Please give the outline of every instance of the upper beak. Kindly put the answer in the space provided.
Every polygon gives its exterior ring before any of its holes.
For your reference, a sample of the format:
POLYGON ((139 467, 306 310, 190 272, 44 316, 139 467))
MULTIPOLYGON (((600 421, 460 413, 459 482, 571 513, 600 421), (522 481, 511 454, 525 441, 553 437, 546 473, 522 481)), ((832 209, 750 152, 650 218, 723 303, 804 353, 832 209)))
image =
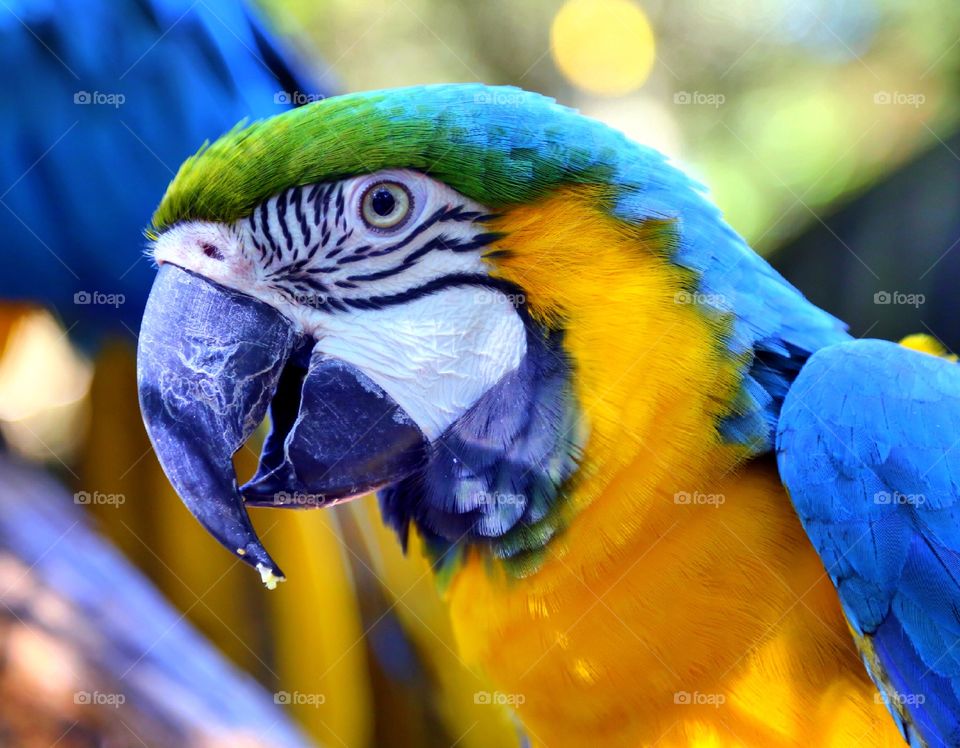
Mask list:
POLYGON ((239 491, 231 458, 264 417, 284 365, 298 337, 291 323, 275 309, 249 296, 232 291, 175 266, 165 263, 160 269, 146 305, 138 346, 138 384, 140 404, 147 431, 164 471, 189 510, 222 545, 259 570, 268 587, 284 577, 254 532, 239 491))

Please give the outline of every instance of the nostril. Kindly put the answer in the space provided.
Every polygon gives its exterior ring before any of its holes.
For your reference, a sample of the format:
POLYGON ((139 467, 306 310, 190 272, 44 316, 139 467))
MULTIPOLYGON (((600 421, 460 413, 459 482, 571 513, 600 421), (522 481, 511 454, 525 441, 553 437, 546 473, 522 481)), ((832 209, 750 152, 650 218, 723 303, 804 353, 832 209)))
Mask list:
POLYGON ((215 245, 205 242, 201 242, 200 247, 206 256, 221 262, 224 258, 223 252, 215 245))

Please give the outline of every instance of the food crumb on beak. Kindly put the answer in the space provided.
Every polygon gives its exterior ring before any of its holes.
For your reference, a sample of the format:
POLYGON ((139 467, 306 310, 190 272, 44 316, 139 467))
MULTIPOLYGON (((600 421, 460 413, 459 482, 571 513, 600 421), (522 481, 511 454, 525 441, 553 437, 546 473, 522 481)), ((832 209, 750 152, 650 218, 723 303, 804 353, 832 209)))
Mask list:
POLYGON ((283 576, 277 576, 273 570, 260 563, 255 566, 260 575, 262 581, 268 590, 274 590, 280 582, 285 582, 286 578, 283 576))

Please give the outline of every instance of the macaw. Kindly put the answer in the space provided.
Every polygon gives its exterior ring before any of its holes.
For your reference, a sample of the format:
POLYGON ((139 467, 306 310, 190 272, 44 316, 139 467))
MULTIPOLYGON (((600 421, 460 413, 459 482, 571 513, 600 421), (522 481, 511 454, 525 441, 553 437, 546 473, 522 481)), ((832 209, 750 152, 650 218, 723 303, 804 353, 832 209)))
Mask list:
POLYGON ((851 338, 842 322, 811 304, 728 227, 701 187, 656 152, 541 95, 471 83, 407 88, 340 96, 232 130, 182 164, 147 230, 158 271, 141 326, 137 375, 142 415, 159 460, 182 501, 215 538, 273 587, 285 577, 252 529, 247 507, 323 508, 375 491, 385 520, 405 542, 425 547, 449 610, 460 659, 486 673, 494 690, 476 695, 477 702, 511 706, 535 746, 826 745, 959 745, 960 538, 954 507, 960 481, 960 369, 924 339, 907 345, 851 338), (268 413, 271 425, 254 478, 239 486, 230 458, 268 413))

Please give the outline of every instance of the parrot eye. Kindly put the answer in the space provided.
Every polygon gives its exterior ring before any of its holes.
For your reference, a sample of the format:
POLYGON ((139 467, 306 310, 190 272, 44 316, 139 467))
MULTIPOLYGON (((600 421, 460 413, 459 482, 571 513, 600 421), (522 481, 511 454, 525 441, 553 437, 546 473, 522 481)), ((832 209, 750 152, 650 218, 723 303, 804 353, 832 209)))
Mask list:
POLYGON ((360 212, 362 218, 368 227, 380 230, 393 229, 403 224, 410 215, 413 201, 409 190, 404 186, 396 182, 385 181, 372 184, 363 194, 360 204, 360 212))

